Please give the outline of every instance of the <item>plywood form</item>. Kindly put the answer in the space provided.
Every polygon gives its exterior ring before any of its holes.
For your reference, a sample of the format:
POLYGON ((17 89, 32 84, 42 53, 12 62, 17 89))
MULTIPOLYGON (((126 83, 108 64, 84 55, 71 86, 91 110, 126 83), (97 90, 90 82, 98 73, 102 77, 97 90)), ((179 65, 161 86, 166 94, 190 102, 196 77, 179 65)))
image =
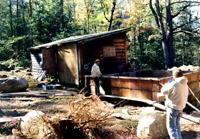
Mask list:
POLYGON ((152 99, 152 95, 151 92, 143 90, 134 90, 119 88, 113 88, 111 89, 112 91, 112 95, 122 96, 126 97, 135 98, 146 99, 150 99, 150 100, 152 99))
POLYGON ((151 80, 144 80, 136 79, 120 78, 120 75, 119 78, 110 78, 110 82, 111 94, 120 96, 124 96, 134 98, 149 99, 153 99, 153 93, 152 95, 153 85, 153 81, 151 80))
POLYGON ((133 79, 125 79, 120 78, 116 79, 111 79, 111 86, 113 87, 124 88, 132 90, 143 90, 152 91, 153 89, 153 85, 151 80, 147 80, 133 79))
POLYGON ((195 72, 191 74, 191 82, 196 81, 198 81, 198 77, 199 73, 197 72, 195 72))
MULTIPOLYGON (((104 85, 103 86, 106 92, 106 94, 116 95, 119 96, 123 96, 133 98, 149 99, 153 100, 157 100, 157 93, 159 93, 162 86, 161 84, 163 84, 169 82, 167 81, 172 79, 172 77, 160 78, 141 78, 137 77, 119 76, 103 76, 102 80, 103 80, 104 85)), ((191 75, 194 73, 189 73, 188 77, 190 77, 188 84, 191 89, 195 92, 196 87, 198 89, 199 82, 197 81, 195 81, 191 82, 191 77, 195 75, 196 76, 200 76, 197 74, 191 75)))
POLYGON ((59 76, 61 83, 68 84, 72 84, 79 85, 79 81, 78 68, 78 63, 77 48, 75 44, 71 45, 67 44, 69 45, 62 46, 64 47, 59 47, 58 52, 58 68, 59 76))

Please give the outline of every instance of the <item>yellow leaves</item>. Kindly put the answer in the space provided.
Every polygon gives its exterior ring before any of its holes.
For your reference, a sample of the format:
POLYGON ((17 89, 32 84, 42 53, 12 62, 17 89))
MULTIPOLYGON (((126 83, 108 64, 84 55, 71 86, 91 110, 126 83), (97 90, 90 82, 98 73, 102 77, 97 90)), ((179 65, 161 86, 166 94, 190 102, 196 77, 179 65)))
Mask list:
POLYGON ((137 24, 138 21, 140 20, 140 21, 144 19, 149 13, 148 0, 125 0, 127 1, 123 3, 125 3, 123 8, 125 12, 126 17, 130 17, 123 20, 124 24, 124 25, 133 24, 137 24))

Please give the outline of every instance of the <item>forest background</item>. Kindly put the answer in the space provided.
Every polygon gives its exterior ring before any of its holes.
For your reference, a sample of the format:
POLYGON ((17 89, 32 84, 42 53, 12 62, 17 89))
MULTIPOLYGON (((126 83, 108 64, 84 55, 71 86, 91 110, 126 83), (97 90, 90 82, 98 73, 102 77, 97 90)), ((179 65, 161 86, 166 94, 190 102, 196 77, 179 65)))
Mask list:
POLYGON ((72 36, 81 35, 100 32, 123 28, 131 28, 131 31, 128 33, 130 46, 129 51, 129 60, 133 58, 137 61, 138 69, 162 69, 174 66, 187 65, 193 65, 200 66, 200 1, 188 0, 0 0, 0 68, 5 70, 16 66, 29 67, 31 66, 29 48, 42 44, 72 36))

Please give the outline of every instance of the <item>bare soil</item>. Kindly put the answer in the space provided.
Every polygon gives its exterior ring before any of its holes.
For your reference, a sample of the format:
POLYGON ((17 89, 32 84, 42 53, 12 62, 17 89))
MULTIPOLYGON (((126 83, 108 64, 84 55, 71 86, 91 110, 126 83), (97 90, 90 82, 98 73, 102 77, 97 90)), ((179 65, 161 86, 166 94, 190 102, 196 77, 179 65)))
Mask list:
MULTIPOLYGON (((23 97, 19 97, 12 99, 0 100, 0 118, 22 116, 26 114, 28 112, 32 110, 37 110, 41 111, 50 116, 55 115, 65 115, 68 111, 67 104, 72 100, 76 100, 78 96, 72 96, 68 95, 70 96, 51 96, 48 98, 23 97)), ((126 120, 122 117, 117 120, 113 120, 113 124, 114 122, 116 126, 116 128, 120 128, 119 125, 129 129, 135 134, 135 131, 137 126, 137 122, 134 123, 133 121, 137 121, 139 117, 139 113, 146 107, 128 106, 122 106, 124 107, 119 107, 115 109, 116 113, 126 113, 126 110, 128 110, 128 114, 133 118, 130 120, 126 120)), ((182 134, 183 138, 186 139, 200 139, 200 125, 195 124, 191 122, 185 120, 181 120, 182 134)), ((0 138, 12 139, 16 138, 12 136, 12 129, 14 124, 12 122, 10 123, 4 123, 0 124, 0 138)), ((106 102, 105 101, 106 105, 114 105, 106 102)), ((66 91, 62 91, 69 94, 71 93, 66 91)), ((135 136, 132 138, 136 138, 135 136)))

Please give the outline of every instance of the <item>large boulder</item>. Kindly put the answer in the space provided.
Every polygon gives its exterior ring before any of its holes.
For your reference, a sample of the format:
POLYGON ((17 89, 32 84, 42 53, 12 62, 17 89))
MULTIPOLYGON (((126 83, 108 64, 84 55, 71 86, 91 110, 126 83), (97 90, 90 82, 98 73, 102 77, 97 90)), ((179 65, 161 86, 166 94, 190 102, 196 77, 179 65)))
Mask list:
POLYGON ((28 87, 28 81, 26 79, 17 77, 14 77, 10 78, 4 78, 0 79, 0 91, 5 92, 14 92, 23 91, 27 89, 28 87))
POLYGON ((57 139, 58 137, 51 123, 48 118, 47 118, 43 112, 39 111, 32 111, 28 113, 22 118, 20 125, 20 130, 23 136, 27 137, 25 138, 38 139, 57 139))
POLYGON ((149 138, 154 139, 158 138, 165 137, 168 135, 166 125, 166 114, 165 114, 162 112, 154 110, 154 108, 145 108, 141 113, 139 117, 139 122, 137 128, 137 137, 142 138, 149 138))

